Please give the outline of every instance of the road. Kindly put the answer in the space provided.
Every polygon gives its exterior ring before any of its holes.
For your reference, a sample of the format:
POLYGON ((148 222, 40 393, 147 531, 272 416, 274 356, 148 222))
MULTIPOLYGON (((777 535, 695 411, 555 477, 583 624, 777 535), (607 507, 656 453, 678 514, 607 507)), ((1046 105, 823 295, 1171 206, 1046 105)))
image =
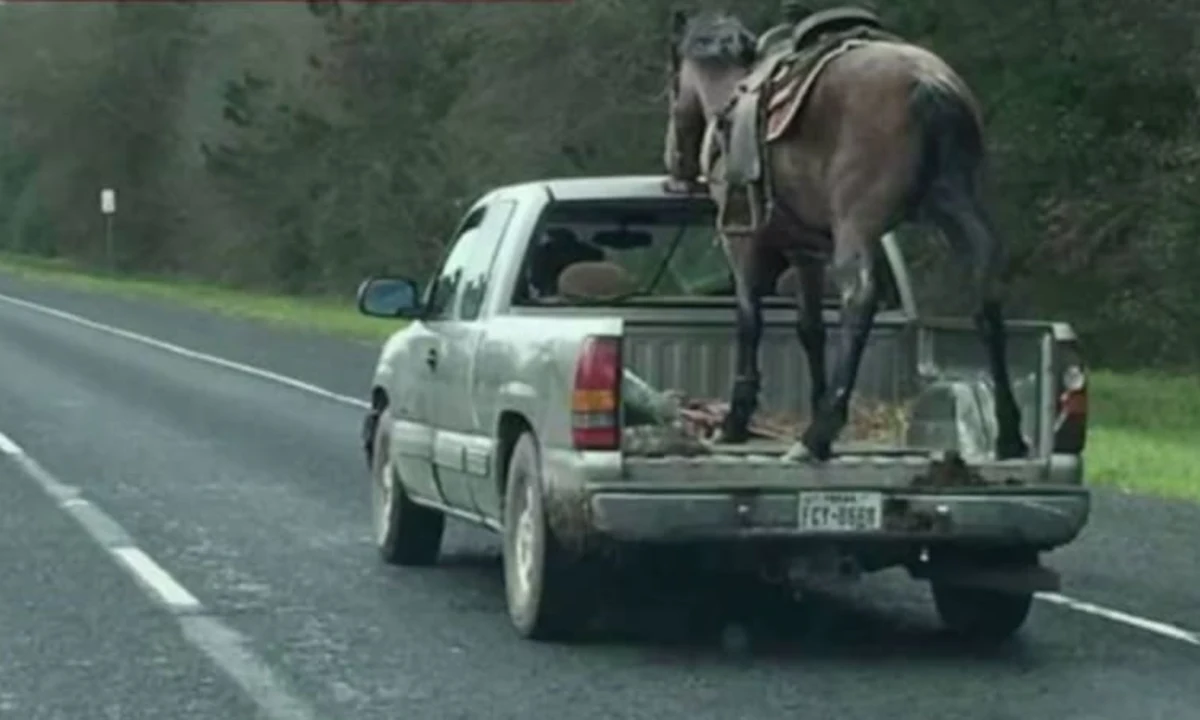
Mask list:
POLYGON ((681 600, 628 610, 595 642, 570 648, 517 641, 506 622, 496 540, 484 533, 452 524, 440 568, 405 570, 381 566, 370 542, 367 483, 357 439, 361 398, 377 351, 375 346, 276 329, 140 300, 85 294, 0 275, 0 562, 6 570, 0 583, 0 717, 331 720, 555 717, 715 720, 794 717, 921 719, 949 717, 1147 720, 1200 717, 1200 640, 1188 631, 1200 630, 1200 507, 1098 492, 1093 522, 1077 544, 1049 557, 1064 574, 1066 597, 1038 602, 1019 643, 991 654, 955 646, 938 632, 924 587, 897 576, 874 577, 814 624, 767 603, 758 608, 751 650, 737 653, 714 632, 691 629, 681 600))

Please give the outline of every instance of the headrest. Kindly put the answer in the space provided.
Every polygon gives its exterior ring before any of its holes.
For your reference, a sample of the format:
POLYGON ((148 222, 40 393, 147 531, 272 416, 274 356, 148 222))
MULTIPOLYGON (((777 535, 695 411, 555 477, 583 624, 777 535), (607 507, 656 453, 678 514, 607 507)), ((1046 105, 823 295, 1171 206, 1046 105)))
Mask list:
POLYGON ((561 274, 563 270, 575 263, 583 261, 602 261, 605 257, 603 251, 589 244, 582 242, 569 230, 554 229, 547 232, 549 239, 534 250, 530 259, 529 271, 531 280, 537 288, 538 292, 544 295, 553 295, 559 291, 550 283, 561 274))
POLYGON ((564 298, 582 300, 603 300, 624 296, 637 291, 637 284, 631 275, 621 266, 610 262, 584 262, 573 263, 558 275, 558 294, 564 298))

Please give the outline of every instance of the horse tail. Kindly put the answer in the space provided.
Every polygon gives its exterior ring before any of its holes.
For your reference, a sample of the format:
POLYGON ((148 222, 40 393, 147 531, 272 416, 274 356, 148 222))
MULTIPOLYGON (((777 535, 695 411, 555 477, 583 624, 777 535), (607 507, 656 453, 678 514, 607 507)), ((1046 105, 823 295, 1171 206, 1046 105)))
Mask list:
POLYGON ((917 80, 910 96, 910 106, 920 152, 908 219, 931 224, 937 228, 955 251, 973 266, 973 283, 983 301, 990 302, 998 297, 1001 271, 1005 262, 1006 248, 994 229, 980 197, 979 183, 985 152, 981 117, 968 90, 948 76, 917 80))
POLYGON ((928 202, 946 201, 948 194, 960 198, 974 195, 976 181, 985 150, 980 117, 969 95, 948 77, 925 75, 916 80, 909 96, 909 110, 915 130, 919 158, 910 206, 920 215, 928 202))

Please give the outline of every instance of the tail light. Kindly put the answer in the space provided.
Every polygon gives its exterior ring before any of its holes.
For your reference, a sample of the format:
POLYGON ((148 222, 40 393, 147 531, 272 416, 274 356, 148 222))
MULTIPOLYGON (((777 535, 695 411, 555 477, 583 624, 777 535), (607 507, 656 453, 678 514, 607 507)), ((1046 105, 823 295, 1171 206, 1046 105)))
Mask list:
POLYGON ((621 338, 610 336, 590 336, 584 342, 577 361, 571 402, 572 418, 571 432, 574 448, 581 450, 617 450, 620 446, 620 388, 622 376, 621 338))
POLYGON ((1058 360, 1056 364, 1057 378, 1057 415, 1054 427, 1054 452, 1077 454, 1082 452, 1086 443, 1088 407, 1087 378, 1087 370, 1076 342, 1072 340, 1058 343, 1058 360))

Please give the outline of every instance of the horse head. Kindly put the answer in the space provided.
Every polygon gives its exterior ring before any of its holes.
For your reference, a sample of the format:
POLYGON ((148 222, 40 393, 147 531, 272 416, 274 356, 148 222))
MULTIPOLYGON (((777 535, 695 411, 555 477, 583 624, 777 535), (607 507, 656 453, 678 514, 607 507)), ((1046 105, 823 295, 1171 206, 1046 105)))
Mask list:
POLYGON ((672 13, 669 39, 669 119, 665 144, 665 162, 669 172, 676 177, 695 175, 697 171, 693 166, 699 153, 699 145, 709 116, 721 108, 713 107, 711 88, 720 83, 735 80, 749 72, 757 59, 756 36, 736 16, 722 12, 702 12, 692 15, 676 10, 672 13))

